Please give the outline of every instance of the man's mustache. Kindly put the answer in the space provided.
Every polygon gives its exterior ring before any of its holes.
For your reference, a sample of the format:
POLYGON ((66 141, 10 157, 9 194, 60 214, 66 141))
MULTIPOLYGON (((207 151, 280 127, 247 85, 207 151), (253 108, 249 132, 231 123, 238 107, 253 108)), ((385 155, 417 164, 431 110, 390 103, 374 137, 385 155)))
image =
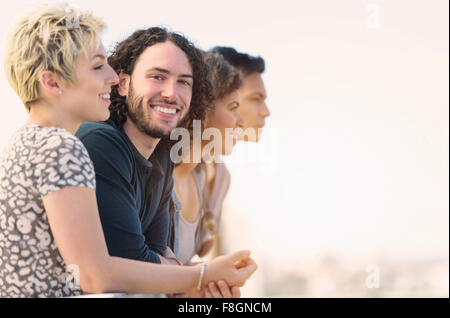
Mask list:
POLYGON ((148 103, 151 104, 157 104, 159 103, 172 105, 177 106, 180 108, 184 107, 175 101, 169 101, 168 99, 160 98, 153 98, 155 99, 150 99, 148 103))

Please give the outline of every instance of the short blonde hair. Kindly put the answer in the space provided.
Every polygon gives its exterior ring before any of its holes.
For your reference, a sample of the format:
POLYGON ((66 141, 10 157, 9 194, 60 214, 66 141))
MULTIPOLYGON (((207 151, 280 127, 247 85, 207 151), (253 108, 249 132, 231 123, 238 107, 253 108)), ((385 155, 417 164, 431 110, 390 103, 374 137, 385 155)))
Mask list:
POLYGON ((71 84, 75 83, 75 62, 80 53, 87 53, 86 49, 100 40, 100 32, 106 27, 101 18, 95 18, 90 11, 79 11, 65 4, 51 6, 47 5, 36 8, 18 21, 11 31, 5 54, 5 70, 8 81, 21 99, 29 112, 31 104, 39 99, 39 74, 47 70, 54 72, 71 84))

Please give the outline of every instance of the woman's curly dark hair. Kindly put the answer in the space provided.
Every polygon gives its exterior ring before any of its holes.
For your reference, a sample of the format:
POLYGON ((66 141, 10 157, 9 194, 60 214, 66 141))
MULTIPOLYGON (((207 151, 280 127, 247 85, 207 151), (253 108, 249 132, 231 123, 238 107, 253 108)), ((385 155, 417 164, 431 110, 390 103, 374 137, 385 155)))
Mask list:
MULTIPOLYGON (((193 78, 192 97, 190 107, 188 113, 180 126, 192 128, 193 119, 203 120, 206 112, 212 103, 213 98, 212 93, 212 86, 209 79, 208 68, 203 59, 202 52, 195 45, 182 35, 177 33, 167 31, 165 28, 157 27, 150 28, 136 31, 126 39, 116 44, 115 48, 108 58, 108 62, 114 70, 118 73, 122 72, 131 76, 135 65, 139 57, 146 48, 158 43, 170 41, 180 48, 187 56, 193 71, 193 78)), ((126 119, 128 108, 126 101, 126 97, 122 96, 118 93, 118 85, 112 86, 110 112, 110 117, 117 125, 122 126, 126 119)))
POLYGON ((243 82, 242 77, 238 69, 234 67, 228 62, 225 59, 221 54, 214 52, 204 52, 204 60, 207 65, 209 69, 209 78, 211 83, 213 87, 213 96, 214 100, 220 99, 226 95, 231 93, 236 90, 240 88, 243 82))

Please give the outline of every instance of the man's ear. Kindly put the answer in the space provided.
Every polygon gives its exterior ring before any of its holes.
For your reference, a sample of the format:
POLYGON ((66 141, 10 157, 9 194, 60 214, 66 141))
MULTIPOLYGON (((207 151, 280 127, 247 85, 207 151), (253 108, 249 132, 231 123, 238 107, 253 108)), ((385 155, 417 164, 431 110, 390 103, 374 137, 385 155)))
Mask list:
POLYGON ((61 95, 62 91, 61 92, 62 86, 62 81, 60 77, 58 75, 51 71, 46 70, 42 72, 39 76, 40 88, 47 94, 54 95, 52 96, 57 96, 61 95))
POLYGON ((121 71, 118 75, 119 77, 118 91, 119 95, 123 96, 127 96, 129 91, 130 79, 130 75, 127 74, 121 71))

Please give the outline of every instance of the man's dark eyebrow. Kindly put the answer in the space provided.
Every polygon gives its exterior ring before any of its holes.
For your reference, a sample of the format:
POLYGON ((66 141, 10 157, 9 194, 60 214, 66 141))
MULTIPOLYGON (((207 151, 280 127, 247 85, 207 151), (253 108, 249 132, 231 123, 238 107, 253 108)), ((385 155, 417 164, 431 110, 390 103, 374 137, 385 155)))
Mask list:
MULTIPOLYGON (((155 67, 153 68, 152 68, 146 71, 146 73, 148 73, 152 71, 156 71, 167 74, 170 74, 170 71, 162 68, 155 67)), ((193 76, 189 74, 183 74, 179 75, 179 77, 193 78, 193 76)))

